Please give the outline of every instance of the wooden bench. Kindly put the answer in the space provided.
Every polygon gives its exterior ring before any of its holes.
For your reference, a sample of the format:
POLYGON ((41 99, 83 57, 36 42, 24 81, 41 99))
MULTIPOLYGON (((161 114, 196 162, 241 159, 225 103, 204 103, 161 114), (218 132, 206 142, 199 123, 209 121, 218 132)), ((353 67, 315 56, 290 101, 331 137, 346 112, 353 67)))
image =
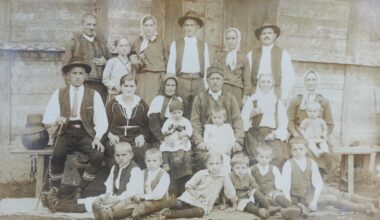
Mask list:
POLYGON ((348 192, 350 193, 354 193, 354 155, 370 155, 370 159, 368 167, 369 172, 373 173, 375 169, 376 161, 376 154, 380 151, 380 147, 378 146, 355 146, 351 147, 338 147, 333 149, 333 153, 336 154, 342 155, 344 157, 348 157, 348 168, 347 172, 348 184, 348 192))
POLYGON ((33 156, 37 156, 37 162, 36 167, 37 165, 36 178, 36 198, 38 198, 43 188, 43 178, 44 180, 46 170, 45 169, 48 165, 48 161, 49 156, 53 154, 53 149, 51 146, 47 146, 49 147, 43 149, 37 150, 19 149, 13 150, 9 153, 13 154, 17 154, 33 156))

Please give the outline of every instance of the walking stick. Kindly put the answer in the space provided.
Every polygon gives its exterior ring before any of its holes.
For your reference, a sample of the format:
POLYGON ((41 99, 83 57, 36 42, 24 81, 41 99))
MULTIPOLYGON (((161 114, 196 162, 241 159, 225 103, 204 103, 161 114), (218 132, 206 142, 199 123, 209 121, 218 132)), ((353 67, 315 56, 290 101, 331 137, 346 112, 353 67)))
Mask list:
MULTIPOLYGON (((53 148, 52 155, 54 154, 59 138, 61 134, 62 129, 64 124, 61 124, 59 127, 57 138, 54 144, 53 143, 53 148)), ((35 207, 35 210, 37 210, 40 200, 41 200, 42 191, 42 189, 39 193, 38 199, 35 207)), ((42 183, 44 186, 48 173, 49 173, 48 169, 45 174, 43 179, 43 183, 42 183)), ((50 165, 50 160, 49 163, 50 165)))

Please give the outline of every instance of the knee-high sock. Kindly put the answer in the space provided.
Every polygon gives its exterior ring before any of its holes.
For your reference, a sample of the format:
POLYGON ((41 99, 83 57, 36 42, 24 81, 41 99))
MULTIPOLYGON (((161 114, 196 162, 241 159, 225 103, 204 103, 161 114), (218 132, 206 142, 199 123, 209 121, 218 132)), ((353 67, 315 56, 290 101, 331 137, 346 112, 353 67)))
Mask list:
POLYGON ((204 214, 205 213, 203 209, 198 207, 192 207, 194 208, 181 209, 175 210, 171 210, 169 216, 166 216, 166 218, 170 219, 183 218, 187 218, 202 217, 204 214))

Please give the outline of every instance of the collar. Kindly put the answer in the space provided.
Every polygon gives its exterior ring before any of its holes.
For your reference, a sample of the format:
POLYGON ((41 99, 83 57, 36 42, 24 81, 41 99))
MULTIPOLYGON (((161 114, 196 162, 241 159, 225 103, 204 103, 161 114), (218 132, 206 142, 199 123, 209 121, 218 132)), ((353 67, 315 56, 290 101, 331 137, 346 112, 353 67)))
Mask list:
POLYGON ((78 87, 74 87, 73 85, 70 85, 70 92, 75 92, 76 88, 78 92, 80 92, 84 91, 84 86, 82 85, 78 87))
POLYGON ((216 96, 220 97, 222 94, 222 90, 220 90, 217 92, 216 93, 214 92, 210 89, 208 90, 208 94, 212 96, 216 96))
POLYGON ((87 40, 91 42, 94 42, 95 38, 95 35, 91 36, 89 36, 83 33, 83 37, 87 40))
POLYGON ((131 164, 131 160, 129 163, 123 166, 119 166, 119 170, 121 170, 127 167, 131 164))
POLYGON ((267 46, 263 45, 262 48, 262 49, 268 51, 266 50, 271 50, 273 48, 274 44, 272 44, 267 46))
POLYGON ((268 173, 270 168, 270 165, 266 166, 263 166, 259 164, 257 164, 258 167, 261 175, 264 175, 268 173))
POLYGON ((185 42, 197 42, 197 38, 195 36, 193 37, 189 37, 185 36, 184 39, 185 42))
MULTIPOLYGON (((215 176, 219 176, 223 177, 227 175, 225 172, 224 173, 222 169, 218 172, 220 173, 215 176)), ((205 174, 211 176, 211 175, 208 169, 203 170, 205 171, 205 174)))
POLYGON ((115 99, 118 103, 119 104, 123 107, 126 108, 130 108, 132 109, 140 102, 141 98, 139 96, 135 95, 133 96, 133 100, 131 104, 127 105, 123 99, 122 96, 124 95, 122 94, 115 96, 115 99))

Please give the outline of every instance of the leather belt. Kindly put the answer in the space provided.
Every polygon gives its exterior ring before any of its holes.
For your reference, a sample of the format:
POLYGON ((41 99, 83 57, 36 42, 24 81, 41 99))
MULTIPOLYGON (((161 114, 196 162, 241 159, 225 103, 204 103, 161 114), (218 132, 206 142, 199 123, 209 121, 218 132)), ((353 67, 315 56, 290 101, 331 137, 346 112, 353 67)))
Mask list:
POLYGON ((178 77, 188 79, 195 79, 202 78, 202 77, 201 73, 188 73, 180 72, 179 74, 178 72, 178 77))

